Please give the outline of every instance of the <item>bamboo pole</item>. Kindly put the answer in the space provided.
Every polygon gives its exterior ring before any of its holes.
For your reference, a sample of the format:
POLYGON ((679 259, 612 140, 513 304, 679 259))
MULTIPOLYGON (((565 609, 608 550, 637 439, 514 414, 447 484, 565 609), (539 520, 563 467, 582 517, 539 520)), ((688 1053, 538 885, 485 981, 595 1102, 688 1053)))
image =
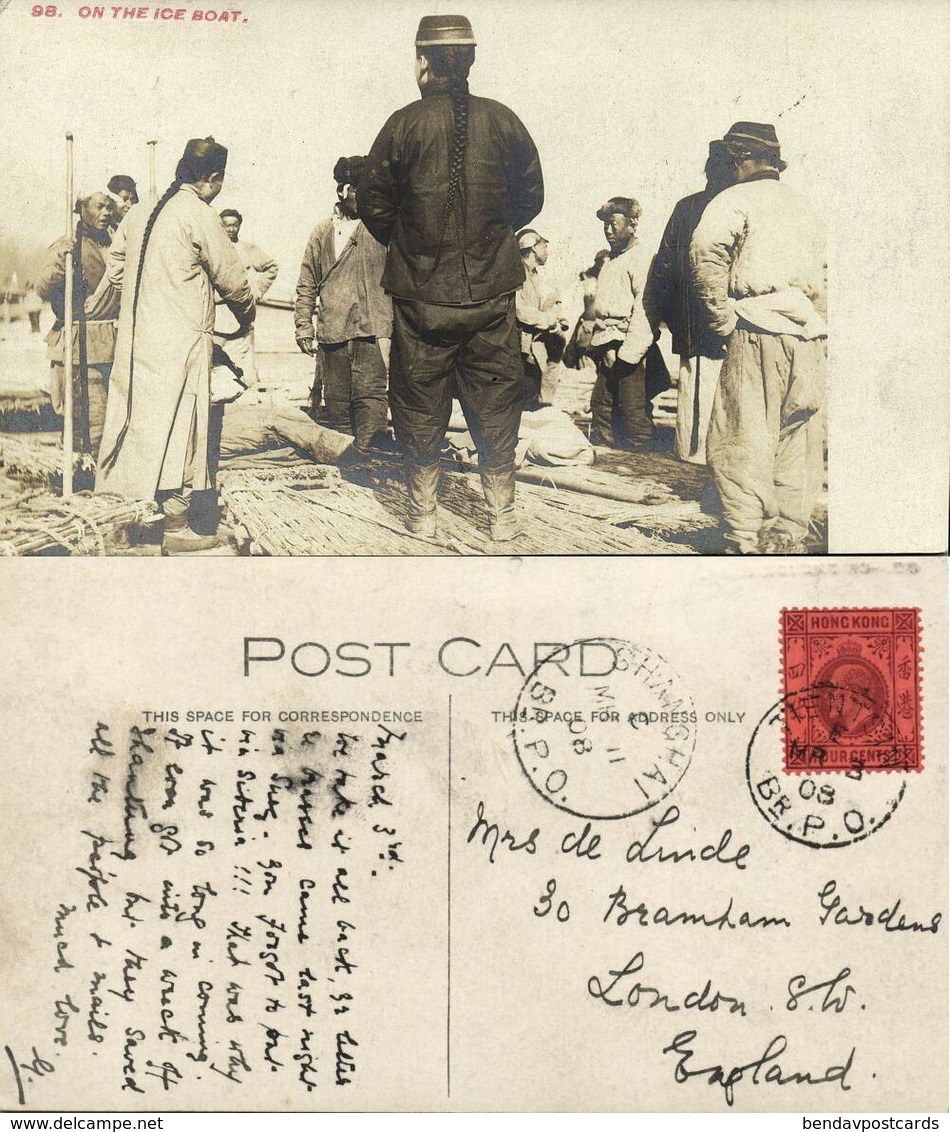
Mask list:
POLYGON ((150 140, 147 142, 148 152, 148 193, 150 198, 154 198, 157 193, 156 166, 156 161, 155 157, 156 153, 157 140, 150 140))
POLYGON ((73 449, 74 445, 73 428, 73 255, 75 231, 73 168, 73 135, 71 131, 66 131, 66 224, 67 248, 65 258, 64 336, 64 364, 63 368, 64 400, 62 495, 67 498, 73 494, 73 449))

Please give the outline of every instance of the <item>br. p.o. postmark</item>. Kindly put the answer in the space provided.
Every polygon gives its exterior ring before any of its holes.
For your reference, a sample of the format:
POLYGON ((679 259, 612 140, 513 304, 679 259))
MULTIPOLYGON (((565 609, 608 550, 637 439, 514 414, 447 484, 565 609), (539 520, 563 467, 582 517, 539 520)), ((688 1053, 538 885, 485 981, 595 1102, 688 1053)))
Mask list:
POLYGON ((746 772, 748 787, 757 809, 771 826, 789 840, 814 848, 840 848, 865 839, 888 822, 904 796, 909 772, 898 770, 886 775, 871 773, 859 767, 835 773, 821 771, 789 773, 785 768, 785 735, 788 720, 816 711, 827 689, 819 688, 795 692, 775 703, 757 724, 747 749, 746 772))
POLYGON ((557 649, 531 672, 520 691, 516 707, 514 734, 515 749, 526 777, 543 798, 568 813, 587 818, 616 819, 634 815, 656 804, 672 792, 690 764, 696 742, 696 711, 677 674, 663 657, 641 646, 615 638, 591 638, 557 649))
POLYGON ((781 616, 782 673, 783 678, 785 770, 795 773, 818 773, 832 771, 920 771, 923 765, 920 684, 920 641, 919 610, 906 608, 834 608, 830 609, 784 609, 781 616))

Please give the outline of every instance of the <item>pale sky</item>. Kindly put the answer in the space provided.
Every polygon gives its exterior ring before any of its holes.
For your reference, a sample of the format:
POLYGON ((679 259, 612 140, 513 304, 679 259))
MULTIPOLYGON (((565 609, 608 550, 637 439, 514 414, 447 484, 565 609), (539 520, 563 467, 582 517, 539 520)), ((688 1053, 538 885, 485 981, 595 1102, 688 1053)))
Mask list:
MULTIPOLYGON (((64 131, 74 130, 77 186, 102 186, 112 173, 127 172, 145 187, 147 139, 156 137, 159 190, 169 182, 186 138, 211 134, 230 147, 229 178, 216 206, 237 205, 245 216, 244 235, 271 251, 281 263, 281 291, 292 286, 307 233, 335 200, 331 169, 340 154, 365 153, 390 112, 418 96, 412 73, 414 31, 422 13, 461 8, 470 16, 480 45, 470 82, 473 92, 503 100, 518 113, 539 145, 548 199, 536 226, 552 239, 552 260, 578 270, 604 241, 594 210, 612 194, 636 196, 643 203, 642 239, 655 242, 675 200, 702 187, 706 145, 738 118, 775 122, 790 169, 787 177, 823 203, 839 153, 843 105, 834 87, 850 78, 831 46, 839 32, 826 3, 685 3, 506 2, 345 4, 337 0, 245 0, 238 24, 112 20, 80 19, 78 0, 64 0, 62 18, 33 18, 26 0, 15 0, 2 15, 3 104, 0 149, 0 216, 5 227, 25 225, 52 238, 63 225, 64 131)), ((881 46, 846 20, 857 56, 881 46)))

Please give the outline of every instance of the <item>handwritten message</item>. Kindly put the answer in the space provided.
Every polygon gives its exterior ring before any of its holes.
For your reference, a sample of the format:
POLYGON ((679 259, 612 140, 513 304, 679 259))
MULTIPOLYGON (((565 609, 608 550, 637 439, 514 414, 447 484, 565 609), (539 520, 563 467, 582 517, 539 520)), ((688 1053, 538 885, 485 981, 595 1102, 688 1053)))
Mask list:
POLYGON ((408 727, 373 724, 342 729, 134 724, 102 719, 90 729, 84 767, 81 821, 59 835, 70 844, 68 877, 50 879, 49 953, 41 964, 49 987, 30 1045, 5 1049, 21 1105, 29 1102, 32 1089, 81 1047, 98 1059, 97 1069, 133 1105, 138 1097, 161 1108, 186 1084, 214 1079, 228 1082, 236 1097, 250 1080, 259 1091, 262 1076, 290 1100, 339 1092, 359 1081, 366 1050, 374 1036, 355 1022, 361 1002, 366 1008, 383 989, 373 983, 374 952, 386 944, 375 910, 400 873, 413 874, 398 820, 403 766, 414 750, 408 727))

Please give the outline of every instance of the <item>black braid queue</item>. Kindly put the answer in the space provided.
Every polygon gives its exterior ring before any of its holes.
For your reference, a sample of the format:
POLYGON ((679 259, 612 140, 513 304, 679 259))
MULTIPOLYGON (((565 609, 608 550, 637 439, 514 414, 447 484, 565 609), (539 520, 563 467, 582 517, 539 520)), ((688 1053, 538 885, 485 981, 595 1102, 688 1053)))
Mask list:
POLYGON ((176 178, 157 202, 149 218, 144 231, 133 292, 130 337, 130 352, 128 386, 126 400, 126 416, 112 449, 101 461, 101 466, 108 470, 115 464, 121 447, 127 433, 131 418, 134 368, 135 357, 134 342, 135 324, 141 280, 143 273, 146 251, 153 227, 161 211, 178 191, 183 183, 182 179, 176 178))
POLYGON ((441 227, 440 244, 459 193, 463 171, 467 139, 469 106, 468 75, 474 61, 475 49, 471 46, 451 45, 424 49, 434 78, 448 80, 448 91, 452 100, 453 118, 453 139, 450 161, 448 190, 444 207, 441 227))

